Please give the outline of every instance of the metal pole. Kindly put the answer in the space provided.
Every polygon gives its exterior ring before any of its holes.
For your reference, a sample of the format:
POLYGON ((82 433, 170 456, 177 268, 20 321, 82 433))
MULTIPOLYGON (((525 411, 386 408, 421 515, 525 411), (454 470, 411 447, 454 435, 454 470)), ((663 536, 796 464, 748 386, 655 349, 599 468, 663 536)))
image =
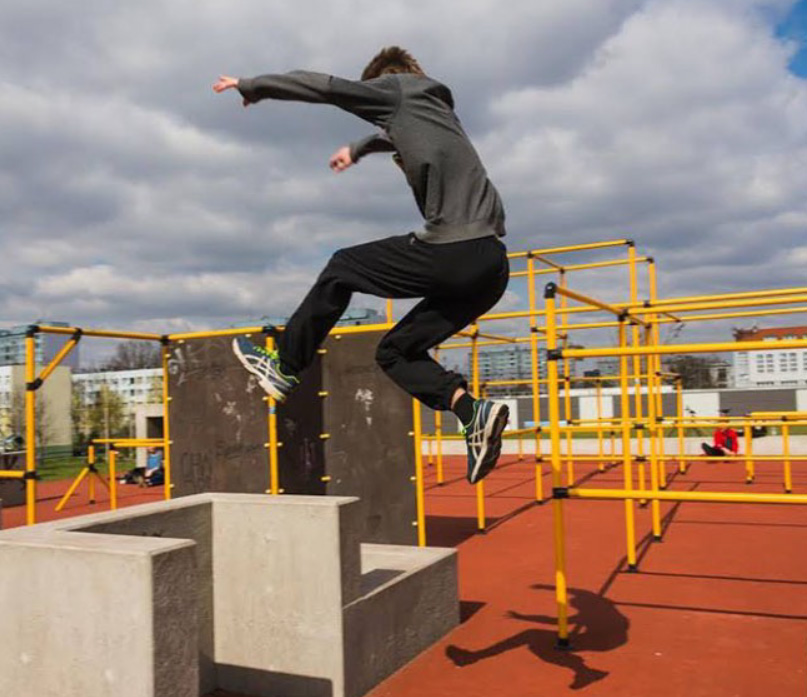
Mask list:
POLYGON ((542 454, 540 424, 540 401, 539 356, 537 326, 537 320, 534 313, 537 309, 536 298, 534 258, 529 255, 527 260, 528 270, 528 292, 530 313, 529 317, 530 331, 531 369, 533 418, 535 429, 535 496, 537 501, 543 501, 544 496, 543 487, 542 454))
MULTIPOLYGON (((556 359, 549 353, 557 349, 557 345, 554 284, 548 284, 545 294, 547 325, 547 348, 548 400, 551 452, 552 483, 555 489, 562 487, 562 468, 560 448, 558 368, 556 359)), ((555 557, 555 583, 558 618, 558 644, 562 647, 569 647, 568 614, 568 602, 563 499, 553 496, 553 525, 555 557)))
MULTIPOLYGON (((627 356, 623 355, 620 358, 620 377, 622 450, 624 488, 628 491, 633 490, 633 481, 631 459, 631 442, 630 404, 628 380, 628 363, 627 356)), ((637 571, 636 550, 635 516, 633 501, 626 498, 625 505, 627 552, 628 567, 629 571, 637 571)), ((624 348, 627 344, 627 335, 624 320, 619 324, 619 346, 624 348)))
POLYGON ((26 522, 29 526, 36 522, 36 437, 35 420, 36 416, 35 401, 36 390, 35 383, 35 339, 36 331, 30 327, 26 333, 25 344, 25 357, 26 361, 25 368, 26 387, 25 400, 26 422, 26 477, 25 481, 26 499, 26 522))
MULTIPOLYGON (((473 333, 471 353, 472 365, 472 388, 474 396, 478 398, 480 394, 479 355, 476 332, 478 329, 478 324, 474 323, 471 328, 473 333)), ((475 486, 476 490, 477 512, 477 524, 480 531, 485 530, 486 525, 485 512, 484 489, 484 482, 480 481, 475 486)))
POLYGON ((422 450, 422 437, 421 406, 419 401, 413 398, 413 419, 415 454, 415 473, 416 495, 417 519, 416 523, 417 531, 418 546, 423 547, 426 543, 425 504, 423 467, 422 450))
POLYGON ((792 493, 792 483, 790 455, 789 432, 789 425, 785 424, 782 425, 783 453, 785 457, 784 466, 784 484, 786 493, 792 493))
POLYGON ((165 341, 162 351, 163 383, 163 422, 164 456, 163 460, 164 464, 164 499, 168 501, 171 497, 171 477, 172 473, 171 464, 171 450, 172 442, 170 438, 170 405, 172 398, 169 394, 169 373, 168 369, 169 351, 169 344, 165 341))

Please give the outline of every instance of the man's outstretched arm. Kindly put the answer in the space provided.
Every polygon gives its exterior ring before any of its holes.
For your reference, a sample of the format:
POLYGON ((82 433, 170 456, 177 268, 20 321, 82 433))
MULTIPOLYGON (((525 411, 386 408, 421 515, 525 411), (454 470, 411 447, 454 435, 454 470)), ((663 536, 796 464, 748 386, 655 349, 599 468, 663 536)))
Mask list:
POLYGON ((212 88, 218 93, 234 88, 241 93, 245 106, 266 99, 273 99, 332 104, 379 126, 386 124, 396 110, 400 95, 397 82, 390 75, 366 81, 352 81, 320 73, 304 71, 294 71, 286 74, 266 75, 250 78, 235 78, 222 75, 212 88))

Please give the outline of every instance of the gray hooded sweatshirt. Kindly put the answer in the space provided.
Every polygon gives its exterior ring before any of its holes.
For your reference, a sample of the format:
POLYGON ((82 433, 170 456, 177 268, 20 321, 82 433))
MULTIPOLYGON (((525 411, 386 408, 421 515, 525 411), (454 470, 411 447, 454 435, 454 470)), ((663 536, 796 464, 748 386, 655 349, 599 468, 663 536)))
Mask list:
POLYGON ((431 243, 449 243, 494 235, 505 236, 505 215, 500 197, 453 110, 454 104, 452 94, 446 86, 430 78, 409 74, 391 74, 364 81, 353 81, 319 73, 296 71, 284 74, 239 79, 238 89, 247 102, 252 103, 268 98, 334 105, 380 127, 380 132, 350 145, 353 162, 372 152, 394 152, 403 169, 425 223, 424 230, 414 232, 421 240, 431 243))

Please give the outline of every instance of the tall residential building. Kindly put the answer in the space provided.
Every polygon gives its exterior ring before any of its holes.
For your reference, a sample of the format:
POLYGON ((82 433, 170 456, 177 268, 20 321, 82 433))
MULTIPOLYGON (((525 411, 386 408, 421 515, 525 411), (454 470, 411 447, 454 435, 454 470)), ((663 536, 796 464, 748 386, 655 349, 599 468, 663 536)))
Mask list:
MULTIPOLYGON (((59 447, 69 446, 72 440, 70 415, 71 399, 71 368, 59 365, 36 392, 36 410, 37 438, 42 446, 59 447)), ((0 438, 5 438, 25 435, 25 367, 21 365, 0 366, 0 438)), ((37 366, 38 372, 43 366, 37 366)))
MULTIPOLYGON (((513 344, 498 348, 479 350, 479 375, 481 383, 498 380, 532 380, 532 365, 531 350, 529 344, 513 344)), ((539 379, 546 378, 546 349, 539 349, 538 364, 539 379)), ((524 385, 516 385, 500 391, 511 393, 531 390, 531 386, 525 383, 524 385)), ((465 371, 466 377, 470 380, 472 373, 471 356, 468 355, 465 371)))
POLYGON ((807 385, 807 349, 775 350, 775 342, 784 340, 807 339, 807 326, 796 326, 762 329, 756 327, 734 330, 734 337, 737 342, 752 341, 771 342, 771 350, 739 351, 734 352, 734 387, 768 387, 773 386, 790 387, 807 385))
POLYGON ((98 402, 105 387, 112 393, 120 398, 127 412, 133 415, 135 408, 139 405, 158 402, 162 400, 163 368, 130 370, 84 373, 74 374, 73 379, 74 388, 80 389, 82 403, 86 406, 90 406, 98 402))
MULTIPOLYGON (((6 329, 0 329, 0 366, 25 364, 25 341, 28 325, 21 325, 6 329)), ((47 365, 70 338, 68 335, 58 335, 39 332, 35 336, 35 362, 40 365, 47 365)), ((60 364, 75 370, 79 364, 79 351, 80 345, 77 345, 60 364)), ((73 326, 65 322, 45 320, 38 320, 33 324, 41 324, 53 326, 66 327, 73 326)))

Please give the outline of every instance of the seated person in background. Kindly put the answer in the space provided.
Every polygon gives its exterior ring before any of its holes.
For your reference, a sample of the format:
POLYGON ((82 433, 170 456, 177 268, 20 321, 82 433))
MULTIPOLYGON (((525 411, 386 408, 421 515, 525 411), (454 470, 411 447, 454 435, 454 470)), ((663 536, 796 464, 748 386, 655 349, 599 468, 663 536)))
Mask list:
POLYGON ((146 468, 143 480, 140 486, 156 486, 164 483, 163 454, 161 449, 151 446, 148 450, 146 468))
POLYGON ((738 436, 736 431, 730 427, 716 429, 713 436, 713 446, 706 443, 702 443, 702 448, 705 455, 718 457, 727 455, 730 453, 736 455, 738 452, 738 436))

